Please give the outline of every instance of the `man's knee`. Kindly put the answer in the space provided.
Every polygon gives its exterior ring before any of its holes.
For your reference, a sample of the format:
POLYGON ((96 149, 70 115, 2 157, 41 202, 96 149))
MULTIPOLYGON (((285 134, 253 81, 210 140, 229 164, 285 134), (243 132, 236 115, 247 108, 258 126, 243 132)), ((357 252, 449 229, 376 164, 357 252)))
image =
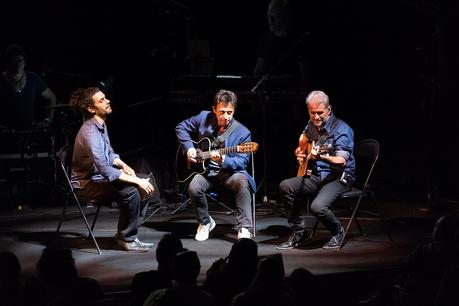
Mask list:
POLYGON ((281 182, 279 185, 279 190, 280 194, 284 194, 291 193, 291 188, 290 184, 289 184, 287 179, 286 179, 282 181, 281 182))
POLYGON ((136 201, 140 203, 142 198, 140 190, 135 186, 127 186, 127 187, 123 189, 122 196, 124 198, 130 201, 131 202, 136 201))
POLYGON ((311 211, 315 214, 320 215, 324 214, 326 212, 327 208, 327 207, 318 202, 314 201, 313 201, 310 206, 311 211))
POLYGON ((188 194, 191 196, 199 196, 204 194, 204 192, 203 187, 196 183, 190 183, 190 185, 188 187, 188 194))
POLYGON ((234 175, 234 179, 231 183, 230 185, 232 189, 236 192, 244 191, 249 190, 249 185, 247 177, 245 175, 238 173, 234 175))

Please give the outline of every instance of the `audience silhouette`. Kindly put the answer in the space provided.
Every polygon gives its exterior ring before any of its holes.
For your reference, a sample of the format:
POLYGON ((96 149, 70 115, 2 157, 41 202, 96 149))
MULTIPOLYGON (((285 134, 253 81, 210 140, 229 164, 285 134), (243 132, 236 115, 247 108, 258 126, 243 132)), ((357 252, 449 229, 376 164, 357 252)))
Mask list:
POLYGON ((395 299, 395 304, 403 306, 412 306, 432 305, 434 301, 443 273, 450 268, 456 266, 459 261, 459 216, 443 216, 437 220, 434 227, 431 241, 422 243, 409 254, 404 263, 404 270, 395 283, 396 292, 395 299))
MULTIPOLYGON (((316 276, 305 268, 296 268, 291 272, 289 280, 289 292, 295 306, 318 305, 320 300, 318 299, 320 287, 318 284, 318 280, 316 276), (307 298, 304 297, 307 296, 307 298)), ((323 305, 323 301, 320 303, 323 305)))
POLYGON ((258 269, 254 279, 248 289, 234 297, 232 301, 232 306, 240 306, 263 305, 267 306, 274 305, 293 305, 293 301, 285 288, 284 269, 280 254, 275 254, 277 255, 262 257, 259 261, 258 269))
POLYGON ((156 251, 156 258, 158 265, 157 270, 152 270, 138 273, 134 276, 131 287, 132 299, 132 306, 139 306, 143 305, 148 296, 154 291, 160 289, 172 287, 172 263, 176 254, 183 250, 183 246, 181 240, 177 237, 171 234, 165 234, 159 242, 156 251))
POLYGON ((71 249, 55 246, 57 247, 48 247, 44 249, 36 267, 38 278, 29 280, 25 286, 25 305, 73 305, 77 306, 88 305, 103 298, 103 293, 98 283, 95 279, 83 277, 79 277, 71 249))
POLYGON ((200 289, 197 284, 197 278, 201 269, 200 261, 196 252, 195 251, 185 250, 185 251, 178 253, 173 260, 172 269, 172 287, 154 291, 147 299, 144 304, 144 306, 156 306, 160 305, 175 306, 183 305, 194 306, 206 306, 215 305, 212 295, 200 289))
POLYGON ((21 266, 19 261, 17 257, 13 252, 5 251, 0 253, 0 301, 1 305, 10 306, 22 305, 21 302, 21 290, 22 286, 21 273, 21 266))
POLYGON ((440 282, 438 291, 437 292, 434 305, 437 306, 454 306, 459 305, 459 298, 457 294, 457 290, 459 282, 459 266, 454 267, 445 271, 440 282))
POLYGON ((234 242, 228 256, 215 261, 206 273, 206 278, 204 284, 204 289, 213 295, 218 305, 229 305, 233 297, 247 289, 256 274, 258 262, 258 247, 256 242, 248 238, 242 238, 234 242))

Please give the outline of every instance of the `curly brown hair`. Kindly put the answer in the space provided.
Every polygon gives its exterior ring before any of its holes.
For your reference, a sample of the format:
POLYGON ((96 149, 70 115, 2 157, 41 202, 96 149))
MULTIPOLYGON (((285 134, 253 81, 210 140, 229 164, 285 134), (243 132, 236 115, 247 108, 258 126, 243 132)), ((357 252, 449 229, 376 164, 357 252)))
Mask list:
POLYGON ((76 112, 80 113, 84 119, 89 118, 94 115, 88 111, 88 106, 94 106, 94 101, 93 103, 92 97, 101 90, 97 87, 90 87, 88 88, 80 88, 72 92, 70 96, 69 104, 72 109, 76 112))

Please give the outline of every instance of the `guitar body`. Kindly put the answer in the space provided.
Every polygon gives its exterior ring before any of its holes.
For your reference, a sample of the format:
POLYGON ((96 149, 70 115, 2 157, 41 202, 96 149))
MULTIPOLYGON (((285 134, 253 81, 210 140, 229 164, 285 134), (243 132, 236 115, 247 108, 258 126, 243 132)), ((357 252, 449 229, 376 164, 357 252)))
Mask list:
POLYGON ((306 157, 302 159, 298 167, 297 176, 309 176, 312 174, 312 170, 309 167, 309 161, 314 158, 311 153, 312 149, 315 147, 318 154, 328 154, 332 153, 332 146, 329 144, 324 144, 327 138, 319 139, 316 143, 315 141, 311 141, 305 133, 303 133, 300 135, 298 147, 305 153, 306 157))
MULTIPOLYGON (((204 174, 206 170, 206 160, 201 160, 197 163, 193 163, 188 161, 186 153, 183 154, 180 144, 177 149, 176 158, 176 166, 175 164, 177 182, 183 183, 187 181, 196 174, 204 174)), ((211 142, 209 138, 204 138, 197 142, 193 141, 194 147, 196 148, 198 157, 203 152, 211 150, 211 142)))
POLYGON ((309 140, 309 139, 305 133, 301 133, 299 140, 299 144, 298 146, 306 155, 306 157, 302 159, 298 168, 297 175, 302 177, 306 175, 306 176, 310 176, 311 175, 311 171, 312 170, 308 169, 308 164, 310 157, 309 158, 312 149, 314 145, 314 142, 309 140))
POLYGON ((210 161, 211 151, 218 150, 221 155, 231 153, 252 153, 256 152, 258 148, 258 144, 254 142, 248 142, 235 146, 216 149, 212 148, 212 141, 208 138, 203 138, 197 142, 193 141, 193 144, 197 152, 196 163, 188 162, 187 155, 182 153, 182 150, 179 144, 176 155, 176 163, 175 165, 177 182, 184 183, 196 174, 204 174, 207 170, 207 166, 210 161))

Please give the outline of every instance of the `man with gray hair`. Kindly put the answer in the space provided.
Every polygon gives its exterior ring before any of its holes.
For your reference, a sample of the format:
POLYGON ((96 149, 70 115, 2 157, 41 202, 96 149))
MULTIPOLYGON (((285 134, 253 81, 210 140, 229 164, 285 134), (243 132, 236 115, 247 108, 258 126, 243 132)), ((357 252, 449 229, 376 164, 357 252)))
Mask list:
POLYGON ((306 103, 310 119, 299 139, 299 144, 295 151, 299 166, 298 173, 296 177, 283 180, 280 184, 280 196, 292 227, 292 233, 288 240, 276 247, 281 250, 295 248, 310 239, 310 234, 306 231, 306 226, 301 214, 301 205, 304 205, 304 197, 317 194, 311 203, 310 207, 313 213, 333 235, 323 248, 328 249, 338 248, 344 238, 344 231, 339 220, 335 216, 330 209, 334 200, 349 189, 355 177, 355 162, 353 154, 354 140, 354 134, 352 128, 343 121, 335 117, 332 111, 328 96, 323 91, 312 91, 306 99, 306 103))

